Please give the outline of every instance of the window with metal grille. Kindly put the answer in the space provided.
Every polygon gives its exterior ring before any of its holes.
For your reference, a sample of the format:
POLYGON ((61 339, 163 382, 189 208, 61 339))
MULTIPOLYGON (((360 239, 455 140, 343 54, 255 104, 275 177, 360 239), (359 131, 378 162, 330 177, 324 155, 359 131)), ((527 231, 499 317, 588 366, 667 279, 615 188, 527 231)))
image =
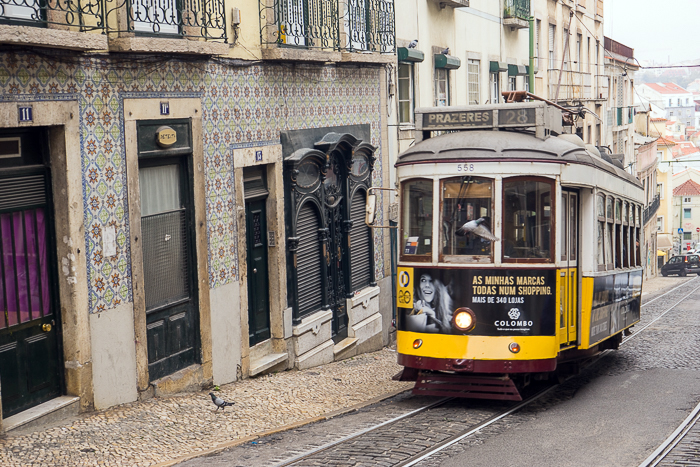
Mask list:
POLYGON ((303 316, 321 308, 323 301, 321 272, 322 268, 321 244, 318 237, 321 226, 319 211, 312 203, 306 202, 300 209, 297 220, 297 235, 299 239, 297 254, 297 275, 298 279, 297 286, 299 315, 303 316))
POLYGON ((468 64, 467 68, 468 76, 468 104, 473 105, 478 105, 480 101, 480 78, 480 61, 473 59, 468 59, 468 64))
POLYGON ((353 224, 350 234, 350 239, 351 243, 350 247, 352 279, 351 287, 352 291, 357 291, 369 285, 371 281, 371 268, 373 264, 372 258, 371 237, 371 230, 365 223, 365 205, 366 195, 363 190, 357 190, 352 198, 350 213, 353 224))

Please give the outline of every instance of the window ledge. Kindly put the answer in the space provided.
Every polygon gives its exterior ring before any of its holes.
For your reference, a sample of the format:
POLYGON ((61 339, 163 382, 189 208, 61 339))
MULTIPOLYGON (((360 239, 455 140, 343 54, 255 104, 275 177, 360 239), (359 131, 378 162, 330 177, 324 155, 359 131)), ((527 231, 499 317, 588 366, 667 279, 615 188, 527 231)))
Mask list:
POLYGON ((263 60, 301 61, 306 62, 340 62, 342 58, 341 52, 318 50, 301 49, 290 47, 272 47, 262 49, 262 56, 263 60))
POLYGON ((0 44, 9 44, 29 46, 52 47, 64 49, 83 51, 88 51, 107 50, 108 46, 107 36, 102 34, 82 32, 48 28, 43 28, 28 26, 0 25, 0 44))
POLYGON ((121 37, 121 38, 109 38, 109 48, 110 52, 180 53, 185 54, 218 55, 227 55, 229 52, 229 45, 221 42, 210 42, 182 39, 159 38, 149 37, 121 37))
POLYGON ((376 52, 342 52, 342 56, 341 61, 345 63, 376 63, 381 64, 394 63, 398 60, 395 54, 383 54, 376 52))

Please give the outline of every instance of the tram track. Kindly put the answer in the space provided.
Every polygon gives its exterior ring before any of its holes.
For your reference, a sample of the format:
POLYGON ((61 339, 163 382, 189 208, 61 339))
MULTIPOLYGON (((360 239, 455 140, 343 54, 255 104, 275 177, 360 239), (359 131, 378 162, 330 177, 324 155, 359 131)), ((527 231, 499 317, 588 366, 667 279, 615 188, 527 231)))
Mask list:
MULTIPOLYGON (((328 454, 351 443, 355 445, 351 452, 363 452, 358 446, 371 446, 377 444, 372 438, 384 438, 391 427, 396 428, 399 423, 410 423, 410 419, 445 406, 455 398, 444 398, 420 408, 313 449, 295 457, 276 464, 278 467, 306 465, 310 466, 323 464, 328 458, 328 454), (363 438, 366 438, 364 443, 357 442, 363 438)), ((453 445, 518 412, 537 401, 561 385, 553 384, 530 395, 520 402, 510 404, 506 407, 483 417, 478 421, 426 446, 417 452, 411 453, 402 459, 394 459, 393 465, 403 467, 413 466, 448 448, 453 445)), ((673 448, 700 417, 700 403, 683 425, 649 458, 658 458, 673 448)), ((697 285, 662 311, 635 333, 625 337, 620 345, 625 344, 651 326, 699 289, 700 285, 697 285)), ((692 286, 688 281, 653 298, 641 307, 647 306, 685 287, 692 286)), ((584 367, 588 369, 612 351, 606 350, 584 367)), ((639 467, 652 467, 658 464, 649 462, 639 467)), ((405 433, 399 429, 398 438, 404 437, 405 433)))

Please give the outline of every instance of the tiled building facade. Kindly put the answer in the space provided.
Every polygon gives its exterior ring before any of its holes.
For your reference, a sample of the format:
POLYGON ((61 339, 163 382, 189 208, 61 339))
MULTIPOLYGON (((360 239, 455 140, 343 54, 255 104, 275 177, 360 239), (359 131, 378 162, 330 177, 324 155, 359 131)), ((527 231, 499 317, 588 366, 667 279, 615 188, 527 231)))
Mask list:
MULTIPOLYGON (((0 292, 6 317, 0 327, 10 345, 25 345, 8 341, 13 326, 39 326, 30 339, 55 335, 55 390, 12 404, 15 379, 5 371, 2 382, 3 419, 58 395, 74 397, 81 410, 99 409, 145 397, 226 383, 267 371, 309 367, 382 347, 387 342, 391 318, 391 280, 389 272, 389 241, 385 231, 369 229, 360 222, 348 220, 351 205, 356 218, 367 187, 387 185, 389 166, 385 149, 387 90, 384 65, 393 61, 393 54, 369 54, 340 65, 340 52, 304 51, 291 57, 282 52, 267 60, 244 60, 211 53, 112 53, 35 48, 14 44, 0 49, 0 142, 7 164, 0 163, 0 191, 16 189, 16 174, 31 167, 28 139, 41 140, 47 184, 43 204, 47 213, 48 256, 42 248, 36 264, 51 279, 54 310, 37 318, 30 309, 25 320, 22 307, 32 309, 31 290, 37 279, 29 278, 26 286, 8 282, 9 275, 33 274, 31 250, 14 241, 2 243, 3 283, 0 292), (160 370, 162 377, 154 378, 159 342, 147 288, 168 286, 153 282, 145 220, 150 208, 143 195, 149 180, 142 169, 151 167, 157 155, 164 164, 181 164, 181 196, 188 261, 184 261, 194 316, 191 329, 174 327, 174 333, 192 333, 192 358, 160 370), (301 312, 291 291, 300 285, 289 279, 303 253, 295 251, 300 240, 289 239, 297 213, 288 213, 290 192, 298 189, 297 165, 307 160, 317 165, 318 179, 310 190, 320 199, 335 187, 328 183, 335 169, 347 194, 340 209, 342 254, 346 276, 361 262, 372 272, 332 291, 323 277, 323 298, 315 308, 301 312), (265 249, 267 318, 262 338, 253 338, 249 315, 252 275, 259 272, 246 248, 252 239, 265 249), (350 251, 350 238, 359 234, 369 236, 366 259, 350 251), (263 202, 263 223, 247 211, 251 200, 263 202), (262 175, 263 189, 253 196, 251 177, 262 175), (295 143, 308 140, 308 156, 301 157, 295 143), (340 332, 334 306, 342 309, 340 332), (333 292, 342 295, 330 304, 327 295, 333 292), (29 293, 27 305, 13 302, 29 293), (369 170, 356 169, 369 161, 369 170)), ((12 223, 32 206, 0 203, 4 238, 34 237, 38 225, 12 223)), ((325 253, 334 244, 322 227, 313 236, 325 253)), ((333 267, 327 257, 318 256, 318 265, 325 273, 333 267)), ((168 326, 185 314, 177 311, 162 320, 168 326)), ((16 361, 20 354, 10 353, 0 357, 16 361)), ((318 222, 328 222, 321 205, 318 222)), ((167 242, 176 235, 167 232, 159 240, 167 242)), ((177 348, 167 352, 179 359, 177 348)))

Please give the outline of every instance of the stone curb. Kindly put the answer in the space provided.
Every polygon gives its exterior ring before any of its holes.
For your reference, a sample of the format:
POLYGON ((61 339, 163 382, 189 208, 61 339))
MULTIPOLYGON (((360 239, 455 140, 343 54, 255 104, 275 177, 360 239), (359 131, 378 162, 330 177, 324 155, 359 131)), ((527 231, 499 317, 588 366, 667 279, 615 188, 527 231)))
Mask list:
POLYGON ((326 414, 268 430, 239 439, 223 443, 213 448, 197 452, 171 460, 153 465, 152 467, 168 467, 196 458, 216 454, 230 448, 250 442, 263 437, 297 428, 309 424, 326 420, 355 411, 398 395, 411 389, 412 388, 396 390, 359 403, 349 407, 332 411, 326 414))

